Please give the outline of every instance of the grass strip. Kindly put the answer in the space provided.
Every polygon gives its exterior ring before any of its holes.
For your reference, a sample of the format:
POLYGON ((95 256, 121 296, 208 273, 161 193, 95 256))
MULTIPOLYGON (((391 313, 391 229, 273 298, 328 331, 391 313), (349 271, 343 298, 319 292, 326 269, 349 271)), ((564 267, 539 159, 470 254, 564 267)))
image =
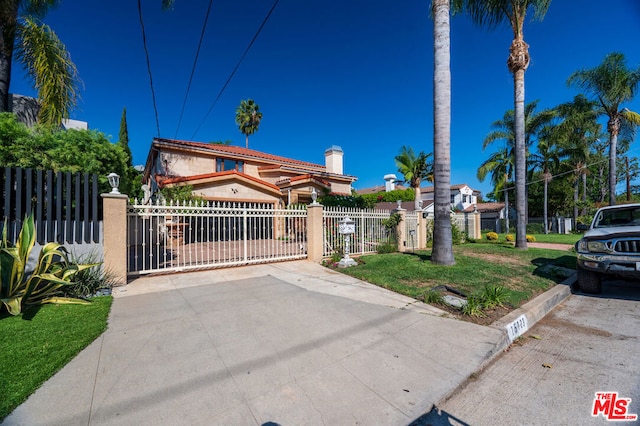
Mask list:
POLYGON ((108 316, 112 301, 112 296, 93 297, 91 305, 54 305, 50 304, 33 307, 17 317, 9 316, 0 317, 0 421, 9 414, 42 384, 63 367, 81 351, 106 330, 108 316))
POLYGON ((503 244, 466 244, 459 246, 454 246, 455 266, 442 266, 431 263, 429 251, 419 251, 412 253, 399 253, 361 256, 363 264, 353 267, 339 270, 344 273, 402 294, 419 299, 428 289, 441 285, 452 287, 468 295, 476 294, 484 289, 485 285, 500 285, 510 290, 507 302, 514 307, 520 306, 523 302, 555 285, 559 280, 549 269, 548 265, 575 268, 575 254, 556 250, 530 248, 525 251, 516 249, 512 246, 503 244))

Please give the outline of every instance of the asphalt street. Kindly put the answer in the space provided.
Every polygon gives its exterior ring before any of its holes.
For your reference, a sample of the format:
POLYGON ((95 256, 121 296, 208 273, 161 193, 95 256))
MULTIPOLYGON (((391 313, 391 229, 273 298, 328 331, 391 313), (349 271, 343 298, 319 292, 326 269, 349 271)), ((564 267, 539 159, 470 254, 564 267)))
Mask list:
POLYGON ((416 425, 552 425, 628 424, 640 422, 612 421, 605 418, 604 408, 597 409, 597 416, 592 416, 596 392, 617 392, 617 398, 632 398, 625 411, 627 415, 640 414, 640 289, 638 283, 619 281, 604 282, 602 294, 597 296, 578 293, 572 295, 525 334, 481 372, 473 376, 447 399, 417 421, 416 425))

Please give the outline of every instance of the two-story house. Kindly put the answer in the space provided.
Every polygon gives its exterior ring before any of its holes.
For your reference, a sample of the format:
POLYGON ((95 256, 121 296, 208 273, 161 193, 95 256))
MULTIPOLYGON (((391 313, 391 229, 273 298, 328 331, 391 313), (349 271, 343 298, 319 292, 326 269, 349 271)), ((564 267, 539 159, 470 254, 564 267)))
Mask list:
MULTIPOLYGON (((476 204, 481 192, 473 189, 466 184, 459 184, 450 186, 451 198, 450 202, 452 210, 457 211, 463 211, 476 204)), ((434 186, 429 186, 427 187, 421 187, 421 196, 423 208, 426 211, 433 213, 434 193, 434 186)))
POLYGON ((325 151, 325 165, 306 162, 270 154, 237 146, 159 138, 154 138, 145 167, 144 180, 147 191, 146 198, 156 195, 164 187, 191 185, 194 194, 210 201, 272 204, 280 207, 296 203, 310 203, 312 190, 319 194, 326 192, 341 194, 351 194, 351 184, 358 178, 343 173, 343 150, 335 145, 325 151))

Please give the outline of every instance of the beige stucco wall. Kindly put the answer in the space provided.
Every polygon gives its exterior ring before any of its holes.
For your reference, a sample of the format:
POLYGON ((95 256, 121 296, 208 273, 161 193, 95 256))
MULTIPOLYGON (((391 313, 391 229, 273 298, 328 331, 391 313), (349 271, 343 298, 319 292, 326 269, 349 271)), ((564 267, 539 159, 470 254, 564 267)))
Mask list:
POLYGON ((335 193, 346 194, 351 194, 351 185, 347 183, 343 183, 331 182, 331 192, 335 193))
POLYGON ((207 199, 224 200, 244 201, 277 203, 280 198, 272 193, 262 191, 256 187, 250 186, 243 182, 230 181, 212 184, 212 186, 200 185, 196 185, 193 192, 207 199))
POLYGON ((165 173, 171 176, 189 176, 212 173, 215 172, 215 159, 208 156, 204 156, 193 153, 187 155, 180 153, 169 153, 165 152, 161 154, 160 169, 165 171, 165 173), (166 163, 166 170, 163 169, 166 163))

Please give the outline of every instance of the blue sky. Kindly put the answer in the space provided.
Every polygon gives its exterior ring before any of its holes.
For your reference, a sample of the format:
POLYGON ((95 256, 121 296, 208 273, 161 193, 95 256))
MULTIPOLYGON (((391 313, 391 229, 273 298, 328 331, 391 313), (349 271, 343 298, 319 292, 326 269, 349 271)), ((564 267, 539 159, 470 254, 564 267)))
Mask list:
MULTIPOLYGON (((250 148, 323 165, 325 148, 339 144, 345 152, 345 173, 357 176, 356 189, 381 184, 383 175, 397 172, 393 159, 403 144, 431 153, 433 144, 432 86, 433 70, 433 23, 429 15, 429 1, 337 0, 281 0, 216 105, 214 101, 271 7, 274 0, 214 0, 182 122, 178 124, 208 2, 204 0, 177 0, 173 11, 161 12, 160 0, 142 0, 142 6, 159 117, 160 137, 199 141, 228 140, 244 147, 244 138, 235 124, 235 110, 242 99, 254 98, 264 115, 258 132, 249 138, 250 148)), ((44 18, 70 50, 84 84, 79 105, 72 115, 117 141, 122 108, 126 106, 130 142, 135 164, 144 164, 152 139, 157 133, 136 0, 103 1, 65 0, 44 18)), ((578 90, 566 87, 566 78, 575 70, 597 66, 608 52, 622 51, 630 67, 640 67, 640 0, 613 0, 605 6, 601 0, 553 0, 544 21, 526 21, 524 35, 530 46, 531 63, 525 75, 526 101, 539 100, 539 108, 548 108, 571 100, 578 90)), ((452 130, 451 134, 452 184, 466 183, 486 194, 492 189, 488 179, 482 184, 475 178, 478 167, 493 150, 482 151, 482 142, 492 122, 501 118, 506 110, 513 108, 513 80, 505 64, 512 35, 507 26, 491 31, 473 25, 466 15, 452 17, 452 130)), ((19 68, 15 67, 10 91, 30 95, 35 93, 19 68)), ((634 142, 629 155, 640 157, 638 142, 634 142)), ((640 112, 640 97, 626 107, 640 112)))

